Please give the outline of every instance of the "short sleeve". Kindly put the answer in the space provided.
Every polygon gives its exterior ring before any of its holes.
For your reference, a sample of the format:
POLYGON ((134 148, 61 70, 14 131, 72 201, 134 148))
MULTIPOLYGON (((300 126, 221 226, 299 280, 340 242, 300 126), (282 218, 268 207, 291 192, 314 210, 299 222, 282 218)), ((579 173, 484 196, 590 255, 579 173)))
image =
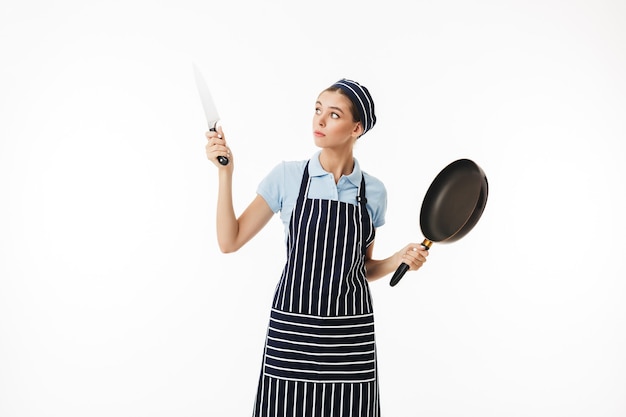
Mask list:
POLYGON ((383 226, 385 223, 386 219, 385 219, 387 207, 387 191, 384 185, 381 181, 374 177, 365 174, 367 177, 367 187, 366 185, 367 203, 368 209, 371 215, 373 224, 376 228, 383 226))
POLYGON ((257 193, 262 197, 263 197, 273 212, 276 213, 280 211, 282 207, 283 200, 285 193, 284 168, 284 163, 280 163, 274 167, 260 183, 257 188, 257 193))

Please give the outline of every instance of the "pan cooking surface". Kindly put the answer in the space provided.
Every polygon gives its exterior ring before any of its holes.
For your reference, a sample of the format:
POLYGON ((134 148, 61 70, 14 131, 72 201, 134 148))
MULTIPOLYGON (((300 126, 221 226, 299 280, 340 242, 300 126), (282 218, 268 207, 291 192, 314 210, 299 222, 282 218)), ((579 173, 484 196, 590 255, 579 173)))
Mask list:
POLYGON ((487 185, 485 176, 481 169, 473 162, 469 160, 463 159, 454 162, 442 170, 432 183, 425 196, 420 215, 420 226, 425 237, 434 242, 453 241, 463 237, 474 225, 480 216, 486 202, 487 185))

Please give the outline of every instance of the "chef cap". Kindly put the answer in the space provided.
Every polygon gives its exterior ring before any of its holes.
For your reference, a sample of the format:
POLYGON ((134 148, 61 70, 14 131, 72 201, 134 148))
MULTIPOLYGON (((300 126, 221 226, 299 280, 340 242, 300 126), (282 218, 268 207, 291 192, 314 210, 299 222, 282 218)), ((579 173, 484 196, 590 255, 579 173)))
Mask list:
POLYGON ((374 126, 376 122, 376 117, 374 111, 374 102, 367 88, 355 81, 344 78, 331 85, 331 88, 336 87, 342 90, 354 104, 358 112, 358 115, 364 130, 363 135, 374 126))

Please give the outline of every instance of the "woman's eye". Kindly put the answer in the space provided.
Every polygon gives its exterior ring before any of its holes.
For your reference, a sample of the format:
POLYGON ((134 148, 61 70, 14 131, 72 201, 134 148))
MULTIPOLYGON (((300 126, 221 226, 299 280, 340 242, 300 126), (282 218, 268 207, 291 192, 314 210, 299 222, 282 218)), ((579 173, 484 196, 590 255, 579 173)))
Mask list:
POLYGON ((315 111, 316 114, 319 115, 321 114, 321 110, 320 108, 316 108, 315 111))
POLYGON ((338 114, 333 112, 332 114, 331 112, 331 117, 334 119, 338 119, 339 117, 339 115, 338 114))

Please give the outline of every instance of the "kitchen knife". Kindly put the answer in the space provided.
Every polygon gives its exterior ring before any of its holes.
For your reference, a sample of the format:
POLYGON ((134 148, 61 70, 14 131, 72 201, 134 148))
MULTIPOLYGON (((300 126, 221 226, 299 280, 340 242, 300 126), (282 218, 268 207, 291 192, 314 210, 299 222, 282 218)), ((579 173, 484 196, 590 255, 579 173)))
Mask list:
MULTIPOLYGON (((220 119, 217 109, 215 105, 209 89, 202 74, 195 63, 193 65, 195 78, 197 87, 210 131, 216 131, 217 124, 220 119)), ((218 156, 217 158, 219 163, 226 166, 229 162, 229 159, 223 156, 218 156)))

